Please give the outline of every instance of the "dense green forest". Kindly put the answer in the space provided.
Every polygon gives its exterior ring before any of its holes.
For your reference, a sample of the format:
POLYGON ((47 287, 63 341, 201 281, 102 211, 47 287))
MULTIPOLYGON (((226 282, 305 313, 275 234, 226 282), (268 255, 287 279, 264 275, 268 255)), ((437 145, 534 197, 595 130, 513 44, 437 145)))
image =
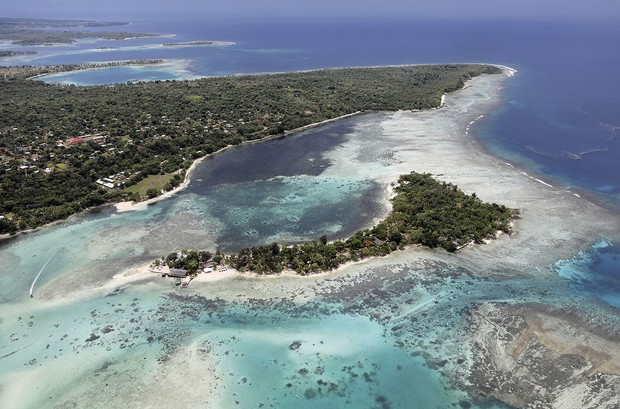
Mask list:
MULTIPOLYGON (((510 219, 517 214, 503 205, 484 203, 474 194, 468 196, 454 185, 433 179, 431 175, 412 172, 399 178, 398 182, 394 187, 396 195, 392 202, 394 208, 387 218, 373 228, 360 231, 349 238, 328 243, 325 236, 314 242, 284 246, 274 243, 269 245, 247 248, 224 258, 227 264, 240 271, 250 271, 262 274, 278 273, 287 268, 303 275, 334 269, 344 263, 374 256, 383 256, 409 245, 423 245, 432 248, 439 247, 452 253, 470 243, 482 243, 485 239, 494 238, 498 231, 510 234, 510 219)), ((183 258, 174 253, 161 260, 171 267, 185 269, 194 273, 201 264, 196 251, 186 251, 183 258)))
POLYGON ((111 26, 126 25, 127 23, 80 20, 57 20, 22 18, 0 18, 0 39, 7 40, 12 40, 14 44, 27 46, 51 44, 59 44, 74 43, 77 39, 90 38, 99 38, 115 40, 121 40, 126 38, 147 37, 157 36, 156 34, 108 31, 88 31, 66 30, 57 30, 61 28, 90 27, 104 27, 111 26), (51 31, 49 28, 55 28, 51 31))
POLYGON ((396 67, 341 69, 279 74, 209 78, 189 81, 162 81, 87 87, 44 84, 27 78, 46 72, 63 70, 55 67, 0 67, 0 214, 13 222, 0 224, 0 232, 30 228, 63 218, 86 208, 115 201, 142 198, 124 189, 151 175, 171 175, 170 183, 164 188, 169 190, 182 181, 184 172, 195 159, 227 146, 284 133, 299 127, 359 111, 428 109, 439 105, 442 94, 461 88, 466 80, 484 73, 500 73, 498 67, 482 65, 425 65, 396 67))

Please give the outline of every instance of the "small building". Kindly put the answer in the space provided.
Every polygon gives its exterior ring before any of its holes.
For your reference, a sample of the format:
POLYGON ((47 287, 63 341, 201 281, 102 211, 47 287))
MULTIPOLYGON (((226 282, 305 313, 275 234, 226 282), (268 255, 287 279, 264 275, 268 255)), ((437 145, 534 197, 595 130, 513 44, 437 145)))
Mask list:
POLYGON ((96 183, 103 186, 111 189, 115 188, 115 185, 112 183, 106 182, 100 179, 99 179, 94 183, 96 183))
POLYGON ((65 142, 68 144, 75 144, 84 142, 88 140, 86 137, 77 137, 69 139, 65 142))
POLYGON ((172 277, 176 277, 183 278, 188 276, 188 271, 184 269, 180 269, 172 268, 169 271, 169 272, 162 274, 165 278, 166 275, 172 277))
POLYGON ((205 273, 209 273, 213 272, 213 268, 211 267, 207 267, 203 269, 204 274, 205 273))

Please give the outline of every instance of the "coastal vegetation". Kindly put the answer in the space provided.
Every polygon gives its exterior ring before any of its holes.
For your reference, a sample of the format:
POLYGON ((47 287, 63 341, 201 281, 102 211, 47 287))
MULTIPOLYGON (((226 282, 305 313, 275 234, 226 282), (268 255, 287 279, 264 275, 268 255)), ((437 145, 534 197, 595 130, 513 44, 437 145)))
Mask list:
MULTIPOLYGON (((394 188, 396 195, 392 201, 393 209, 387 218, 372 228, 359 231, 347 239, 328 242, 324 235, 317 241, 287 246, 275 243, 243 249, 224 258, 225 263, 242 272, 248 271, 263 274, 274 274, 288 269, 302 275, 306 275, 334 269, 346 262, 357 261, 368 257, 383 256, 409 245, 422 245, 432 248, 442 248, 452 253, 471 243, 481 244, 487 239, 495 238, 498 232, 510 233, 510 221, 517 213, 502 205, 485 203, 474 194, 467 195, 452 184, 436 180, 429 175, 412 172, 400 177, 394 188)), ((182 268, 192 272, 199 268, 198 253, 184 251, 185 256, 180 258, 174 253, 163 259, 170 268, 182 268)))
POLYGON ((174 174, 166 174, 162 175, 150 175, 134 185, 128 187, 123 191, 132 193, 133 195, 137 195, 138 200, 142 197, 152 198, 158 196, 162 190, 167 187, 174 178, 174 174))
POLYGON ((170 268, 181 269, 186 270, 189 274, 193 275, 197 273, 198 269, 205 265, 205 263, 214 261, 219 262, 222 260, 222 256, 219 252, 214 255, 207 251, 200 251, 184 249, 179 252, 173 252, 166 256, 156 260, 152 263, 152 267, 166 266, 170 268))
POLYGON ((35 55, 38 53, 35 51, 24 51, 20 50, 16 51, 8 50, 0 50, 0 57, 11 57, 25 55, 35 55))
POLYGON ((116 201, 141 199, 145 196, 126 189, 151 175, 174 175, 162 190, 170 190, 182 182, 185 171, 196 159, 229 146, 273 136, 279 136, 297 128, 352 113, 374 110, 414 110, 438 107, 443 94, 461 88, 466 80, 481 74, 502 72, 498 67, 484 65, 425 65, 393 67, 338 69, 291 73, 210 78, 188 81, 160 81, 98 86, 53 85, 29 79, 35 75, 66 70, 61 67, 0 67, 0 113, 0 215, 10 215, 10 227, 0 226, 0 233, 36 227, 63 218, 87 208, 116 201))
POLYGON ((98 38, 114 40, 119 40, 130 38, 150 37, 157 36, 156 34, 108 31, 93 31, 59 30, 63 28, 88 27, 103 27, 125 25, 128 23, 81 20, 56 20, 24 18, 0 18, 0 39, 7 40, 11 40, 13 44, 27 46, 57 44, 67 44, 74 43, 76 40, 86 38, 98 38))

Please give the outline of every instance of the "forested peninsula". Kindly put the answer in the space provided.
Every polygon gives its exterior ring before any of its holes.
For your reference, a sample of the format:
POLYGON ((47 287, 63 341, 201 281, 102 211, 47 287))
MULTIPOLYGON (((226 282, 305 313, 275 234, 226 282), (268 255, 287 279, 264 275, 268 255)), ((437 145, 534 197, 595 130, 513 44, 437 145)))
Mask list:
POLYGON ((151 37, 158 36, 158 34, 109 31, 79 31, 73 29, 80 27, 107 27, 112 26, 127 25, 127 23, 83 20, 56 20, 25 18, 0 18, 0 39, 5 40, 11 40, 13 44, 27 46, 61 44, 70 44, 79 39, 88 38, 97 38, 115 40, 121 40, 129 38, 151 37), (62 28, 68 28, 72 30, 59 30, 62 28))
POLYGON ((305 126, 356 112, 428 109, 439 106, 443 94, 461 88, 468 79, 483 74, 499 74, 501 69, 488 65, 423 65, 392 67, 335 69, 305 72, 208 78, 188 81, 161 81, 88 87, 46 84, 29 78, 48 71, 50 67, 0 67, 0 193, 0 233, 9 233, 36 227, 63 218, 90 207, 125 200, 140 200, 174 188, 183 180, 185 172, 194 160, 217 151, 227 146, 278 135, 305 126))

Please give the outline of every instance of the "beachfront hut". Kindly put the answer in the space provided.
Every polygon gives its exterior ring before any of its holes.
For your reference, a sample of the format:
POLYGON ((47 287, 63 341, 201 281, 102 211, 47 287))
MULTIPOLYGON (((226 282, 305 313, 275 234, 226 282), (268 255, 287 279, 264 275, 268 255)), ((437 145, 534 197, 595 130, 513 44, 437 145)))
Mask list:
POLYGON ((171 268, 168 273, 162 274, 165 276, 167 275, 171 277, 176 277, 183 278, 187 276, 188 276, 188 271, 184 269, 181 269, 171 268))

